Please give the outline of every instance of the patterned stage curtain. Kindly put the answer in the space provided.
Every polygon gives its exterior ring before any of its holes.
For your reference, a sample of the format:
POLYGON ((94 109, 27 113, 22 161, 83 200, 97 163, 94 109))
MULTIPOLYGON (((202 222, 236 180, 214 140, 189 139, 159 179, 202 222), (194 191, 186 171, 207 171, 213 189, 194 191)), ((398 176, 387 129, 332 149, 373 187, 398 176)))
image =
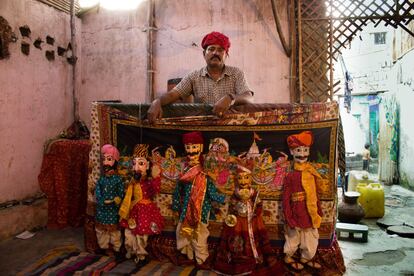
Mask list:
MULTIPOLYGON (((234 188, 235 166, 240 155, 250 156, 255 186, 260 192, 260 198, 263 202, 263 216, 273 247, 278 254, 282 254, 284 224, 281 203, 283 180, 278 171, 280 152, 290 154, 285 139, 290 135, 309 129, 313 132, 315 139, 311 149, 310 161, 323 177, 318 183, 319 195, 323 212, 318 253, 318 258, 322 263, 328 274, 345 271, 342 255, 334 234, 337 205, 337 187, 336 183, 338 167, 337 159, 339 111, 337 102, 330 103, 294 104, 252 104, 234 107, 220 119, 212 115, 212 106, 197 104, 174 104, 164 108, 164 118, 158 124, 150 126, 146 120, 146 112, 149 106, 145 104, 132 105, 112 103, 93 103, 92 110, 91 142, 92 148, 89 158, 89 165, 87 217, 85 228, 86 248, 91 251, 97 248, 93 230, 95 209, 94 187, 100 173, 99 152, 102 145, 108 143, 115 145, 121 152, 119 171, 127 184, 131 176, 128 169, 133 148, 138 143, 148 143, 152 152, 152 162, 160 165, 162 169, 162 180, 161 193, 156 200, 166 221, 166 225, 162 235, 151 237, 150 247, 152 254, 161 257, 167 255, 172 261, 176 261, 175 238, 175 227, 172 219, 171 202, 176 180, 182 169, 182 165, 185 155, 181 139, 182 134, 189 131, 202 131, 204 138, 204 169, 214 180, 217 188, 223 193, 231 194, 234 188), (213 151, 217 137, 228 142, 228 151, 218 158, 213 151)), ((227 212, 227 206, 222 206, 214 211, 216 219, 209 222, 210 237, 209 248, 213 255, 219 239, 224 217, 227 212)))
POLYGON ((40 173, 38 179, 41 190, 47 195, 48 201, 48 228, 78 227, 83 225, 86 211, 87 180, 88 176, 88 172, 89 152, 91 147, 88 140, 58 140, 51 143, 44 155, 40 173))

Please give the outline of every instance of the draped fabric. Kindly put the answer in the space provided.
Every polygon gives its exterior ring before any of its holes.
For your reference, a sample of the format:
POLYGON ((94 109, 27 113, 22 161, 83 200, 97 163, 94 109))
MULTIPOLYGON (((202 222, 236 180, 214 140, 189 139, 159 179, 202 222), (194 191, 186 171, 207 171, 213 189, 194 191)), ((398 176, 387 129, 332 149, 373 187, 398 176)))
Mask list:
POLYGON ((89 141, 85 140, 57 140, 50 145, 48 150, 44 155, 40 173, 38 179, 41 190, 47 195, 48 201, 48 228, 62 228, 70 226, 75 227, 82 226, 85 218, 87 189, 88 164, 90 147, 89 141))

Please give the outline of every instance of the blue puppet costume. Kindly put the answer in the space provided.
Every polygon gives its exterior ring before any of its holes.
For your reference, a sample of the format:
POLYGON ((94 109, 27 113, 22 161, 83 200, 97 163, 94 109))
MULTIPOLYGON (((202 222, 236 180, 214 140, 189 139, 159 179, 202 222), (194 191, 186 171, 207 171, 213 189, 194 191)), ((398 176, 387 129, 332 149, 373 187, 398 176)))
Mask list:
POLYGON ((119 159, 119 152, 116 147, 107 144, 102 147, 101 152, 103 160, 103 173, 98 180, 95 188, 96 204, 96 227, 95 227, 98 244, 100 248, 107 250, 110 254, 110 244, 115 252, 119 252, 122 242, 121 237, 121 233, 118 226, 119 218, 118 212, 121 201, 124 195, 124 185, 121 178, 116 171, 117 162, 119 159))

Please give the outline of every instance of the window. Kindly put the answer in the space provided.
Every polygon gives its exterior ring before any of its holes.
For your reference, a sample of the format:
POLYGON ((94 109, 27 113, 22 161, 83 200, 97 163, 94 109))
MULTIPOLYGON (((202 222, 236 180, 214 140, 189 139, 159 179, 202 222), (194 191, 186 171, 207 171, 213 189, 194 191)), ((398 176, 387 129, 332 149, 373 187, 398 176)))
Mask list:
POLYGON ((374 33, 374 44, 377 45, 385 44, 386 42, 386 32, 377 32, 379 33, 374 33))

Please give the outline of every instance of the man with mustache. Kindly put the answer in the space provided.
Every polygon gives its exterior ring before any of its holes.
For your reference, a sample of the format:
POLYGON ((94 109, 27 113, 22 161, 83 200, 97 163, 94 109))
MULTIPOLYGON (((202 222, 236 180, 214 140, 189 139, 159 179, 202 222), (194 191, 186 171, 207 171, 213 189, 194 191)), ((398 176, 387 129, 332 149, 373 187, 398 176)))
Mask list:
POLYGON ((118 258, 120 248, 122 243, 120 230, 118 226, 119 218, 118 213, 120 204, 124 194, 124 185, 122 179, 117 173, 117 163, 119 160, 119 152, 116 147, 106 143, 101 149, 103 170, 103 173, 98 180, 95 187, 96 205, 96 223, 95 227, 98 244, 101 249, 105 250, 108 255, 115 254, 118 258), (112 244, 112 251, 110 247, 112 244))
POLYGON ((318 244, 319 237, 318 228, 321 226, 322 214, 317 192, 316 179, 321 177, 314 167, 308 161, 310 151, 310 147, 313 143, 313 135, 311 131, 304 131, 298 134, 288 136, 287 141, 290 151, 293 157, 293 169, 287 174, 283 190, 283 197, 282 206, 286 224, 285 231, 285 239, 284 250, 285 256, 284 261, 294 269, 299 270, 303 269, 305 264, 310 267, 317 269, 321 268, 320 264, 314 260, 318 244), (299 248, 300 257, 299 262, 292 257, 299 248))
POLYGON ((253 93, 249 87, 242 71, 238 68, 231 66, 225 65, 225 61, 228 56, 228 52, 230 47, 230 42, 227 36, 218 32, 211 32, 204 37, 201 43, 203 50, 203 55, 206 62, 207 66, 195 71, 184 77, 178 85, 168 92, 153 101, 148 111, 148 118, 151 124, 162 117, 162 106, 175 102, 179 100, 183 100, 192 95, 196 103, 205 103, 214 105, 213 110, 214 114, 221 117, 232 105, 250 103, 253 98, 253 93))

